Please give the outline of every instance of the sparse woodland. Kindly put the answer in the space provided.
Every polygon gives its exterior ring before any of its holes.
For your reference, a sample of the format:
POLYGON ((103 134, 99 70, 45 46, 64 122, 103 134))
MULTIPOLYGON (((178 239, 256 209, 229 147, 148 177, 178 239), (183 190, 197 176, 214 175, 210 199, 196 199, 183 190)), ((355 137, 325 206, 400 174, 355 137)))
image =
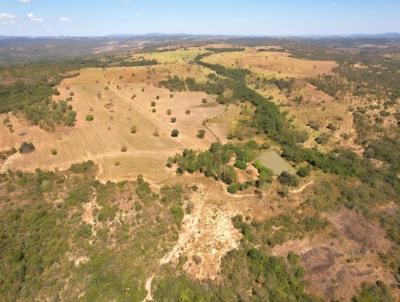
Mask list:
POLYGON ((391 41, 379 41, 368 51, 361 47, 365 41, 323 40, 319 42, 300 40, 269 41, 256 38, 242 38, 217 48, 198 40, 196 46, 175 43, 145 46, 134 54, 106 55, 88 59, 35 62, 0 67, 0 113, 4 117, 1 126, 9 139, 0 153, 0 301, 143 301, 151 294, 153 301, 304 301, 397 301, 400 293, 400 87, 399 47, 391 41), (82 119, 78 125, 95 132, 95 139, 78 134, 81 145, 107 141, 85 151, 84 161, 74 163, 67 169, 32 169, 28 171, 12 170, 13 163, 35 158, 37 165, 42 151, 56 163, 68 154, 54 142, 31 141, 25 133, 13 133, 12 120, 26 121, 62 141, 64 132, 73 136, 78 116, 82 119), (207 59, 216 56, 246 54, 290 53, 290 58, 312 61, 335 61, 337 66, 329 73, 311 77, 264 75, 242 64, 210 63, 207 59), (78 91, 68 90, 68 99, 60 100, 59 84, 63 79, 76 76, 87 68, 96 68, 96 82, 85 73, 84 101, 91 102, 83 113, 73 106, 78 91), (267 151, 289 166, 276 174, 276 163, 263 158, 267 151), (313 114, 305 124, 299 115, 313 114), (210 278, 198 278, 208 269, 210 278), (339 110, 327 113, 327 105, 339 110), (378 43, 387 43, 391 47, 381 48, 378 43), (137 177, 135 170, 146 171, 137 177), (104 175, 114 176, 104 181, 104 175), (232 248, 220 255, 227 246, 232 248))

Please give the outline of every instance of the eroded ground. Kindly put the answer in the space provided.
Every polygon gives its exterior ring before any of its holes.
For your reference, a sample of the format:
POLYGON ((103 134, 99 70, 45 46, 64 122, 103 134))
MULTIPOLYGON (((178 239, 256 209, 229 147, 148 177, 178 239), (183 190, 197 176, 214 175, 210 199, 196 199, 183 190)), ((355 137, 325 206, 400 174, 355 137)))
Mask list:
POLYGON ((392 287, 399 294, 394 276, 380 263, 379 254, 384 254, 390 250, 392 243, 386 239, 383 231, 376 225, 371 223, 361 216, 350 210, 343 210, 328 215, 328 219, 336 230, 327 239, 326 235, 290 241, 273 249, 274 254, 280 256, 286 256, 289 252, 293 252, 301 256, 301 261, 306 270, 306 279, 309 283, 308 290, 313 293, 331 300, 349 301, 357 292, 363 282, 369 282, 373 283, 377 280, 381 280, 392 287))

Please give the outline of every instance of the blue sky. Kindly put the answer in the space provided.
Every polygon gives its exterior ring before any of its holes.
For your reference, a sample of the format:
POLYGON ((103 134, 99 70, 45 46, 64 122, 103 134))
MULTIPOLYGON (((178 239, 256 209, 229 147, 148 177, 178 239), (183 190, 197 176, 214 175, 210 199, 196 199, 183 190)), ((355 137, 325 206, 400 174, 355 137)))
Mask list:
POLYGON ((36 36, 53 35, 65 35, 94 36, 116 34, 176 33, 261 35, 296 35, 400 32, 400 0, 274 0, 119 0, 0 0, 0 35, 32 35, 36 36))

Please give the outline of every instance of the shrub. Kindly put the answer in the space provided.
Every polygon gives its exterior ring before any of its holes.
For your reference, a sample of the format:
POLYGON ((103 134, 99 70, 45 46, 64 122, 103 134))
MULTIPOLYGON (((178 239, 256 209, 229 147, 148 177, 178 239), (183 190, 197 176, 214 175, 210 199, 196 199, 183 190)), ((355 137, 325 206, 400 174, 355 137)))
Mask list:
POLYGON ((191 114, 191 110, 186 110, 185 113, 186 115, 190 115, 191 114))
POLYGON ((315 130, 319 130, 320 128, 320 126, 318 122, 312 120, 310 121, 309 121, 307 125, 311 128, 315 130))
POLYGON ((284 198, 289 196, 289 191, 287 187, 286 186, 284 187, 280 187, 282 188, 278 189, 278 192, 277 192, 280 197, 284 198))
POLYGON ((171 123, 176 123, 177 119, 174 117, 171 118, 171 123))
POLYGON ((171 115, 172 114, 172 110, 170 109, 169 108, 166 112, 167 115, 171 115))
POLYGON ((297 171, 297 175, 302 178, 304 178, 310 175, 311 170, 311 166, 307 165, 308 166, 302 167, 297 171))
POLYGON ((315 140, 318 144, 325 144, 329 141, 329 137, 330 138, 328 134, 322 133, 324 134, 319 135, 315 140))
POLYGON ((197 136, 197 138, 202 139, 205 137, 206 131, 204 130, 199 130, 197 136))
POLYGON ((23 142, 19 148, 19 150, 18 148, 19 153, 24 154, 30 153, 34 151, 35 149, 35 145, 34 147, 33 143, 29 142, 23 142))
POLYGON ((357 297, 353 297, 352 301, 355 302, 387 302, 394 301, 394 300, 388 288, 383 282, 377 280, 376 284, 365 284, 367 283, 362 284, 362 288, 357 297))
POLYGON ((235 167, 239 169, 244 170, 247 168, 247 164, 244 161, 240 160, 236 160, 235 165, 235 167))
POLYGON ((174 219, 174 220, 178 226, 180 226, 182 222, 184 216, 184 212, 181 206, 177 204, 174 204, 170 209, 172 215, 174 219))
POLYGON ((121 148, 121 152, 127 152, 127 147, 126 146, 122 146, 121 148))
POLYGON ((227 189, 228 193, 232 194, 236 194, 241 188, 241 185, 237 183, 232 183, 234 184, 229 185, 227 189))
POLYGON ((132 126, 131 128, 131 132, 132 134, 136 134, 137 132, 137 127, 136 126, 132 126))
POLYGON ((221 173, 221 177, 222 181, 229 185, 233 183, 237 180, 237 176, 235 171, 233 167, 229 166, 224 166, 221 173))
POLYGON ((176 129, 175 129, 171 132, 171 136, 174 137, 178 137, 179 135, 179 131, 176 129))
POLYGON ((56 149, 52 149, 51 152, 51 154, 55 156, 55 155, 59 154, 58 153, 56 149))
POLYGON ((86 121, 90 122, 94 120, 94 116, 92 115, 87 115, 86 117, 86 121))
POLYGON ((293 187, 295 187, 299 185, 299 181, 298 177, 289 173, 285 171, 284 171, 279 177, 278 179, 281 184, 293 187))
POLYGON ((156 102, 154 101, 151 102, 151 107, 155 107, 156 106, 156 102))
POLYGON ((93 161, 90 160, 82 163, 76 164, 71 165, 70 170, 72 173, 77 174, 82 174, 90 172, 94 169, 95 165, 93 161))

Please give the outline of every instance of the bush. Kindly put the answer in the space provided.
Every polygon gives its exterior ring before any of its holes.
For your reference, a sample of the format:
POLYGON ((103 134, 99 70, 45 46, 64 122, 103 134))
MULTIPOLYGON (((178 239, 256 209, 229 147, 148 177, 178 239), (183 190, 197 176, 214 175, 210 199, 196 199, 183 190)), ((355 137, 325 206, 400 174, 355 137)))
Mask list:
POLYGON ((362 284, 362 287, 360 292, 358 296, 357 297, 353 297, 352 301, 355 302, 387 302, 394 301, 394 300, 388 288, 383 282, 377 280, 376 284, 370 285, 372 284, 362 284))
POLYGON ((285 171, 284 171, 279 177, 278 179, 281 184, 293 187, 295 187, 299 185, 299 181, 298 177, 289 173, 285 171))
POLYGON ((35 145, 34 147, 33 143, 29 142, 23 142, 19 148, 19 150, 18 148, 19 153, 24 154, 30 153, 34 151, 35 151, 35 145))
POLYGON ((322 133, 324 134, 319 135, 315 140, 317 143, 322 145, 323 144, 324 144, 328 143, 330 136, 328 134, 322 133))
POLYGON ((244 170, 247 168, 247 164, 244 161, 240 160, 236 160, 235 165, 235 167, 239 169, 244 170))
POLYGON ((76 164, 71 165, 70 170, 73 173, 78 174, 82 174, 90 172, 95 168, 95 165, 93 161, 90 160, 82 163, 76 164))
POLYGON ((90 122, 94 120, 94 116, 92 115, 87 115, 86 117, 86 121, 90 122))
POLYGON ((197 138, 202 139, 204 139, 206 132, 205 130, 199 130, 197 136, 197 138))
POLYGON ((302 167, 297 171, 297 175, 302 178, 308 177, 310 174, 311 170, 311 166, 307 165, 308 166, 302 167))
POLYGON ((171 133, 171 137, 174 137, 175 138, 179 136, 179 131, 176 129, 174 129, 171 133))
POLYGON ((131 132, 132 134, 136 134, 137 132, 137 127, 136 126, 132 126, 131 128, 131 132))
POLYGON ((237 192, 241 190, 241 185, 237 183, 232 183, 234 184, 229 185, 227 189, 228 193, 232 194, 236 194, 237 192))
POLYGON ((174 204, 170 209, 172 215, 176 224, 179 226, 181 225, 184 216, 184 212, 181 206, 177 204, 174 204))
POLYGON ((177 119, 174 117, 171 118, 171 123, 176 123, 177 119))
POLYGON ((229 166, 224 166, 221 173, 221 180, 225 183, 229 185, 237 181, 237 177, 236 173, 233 167, 229 166))

